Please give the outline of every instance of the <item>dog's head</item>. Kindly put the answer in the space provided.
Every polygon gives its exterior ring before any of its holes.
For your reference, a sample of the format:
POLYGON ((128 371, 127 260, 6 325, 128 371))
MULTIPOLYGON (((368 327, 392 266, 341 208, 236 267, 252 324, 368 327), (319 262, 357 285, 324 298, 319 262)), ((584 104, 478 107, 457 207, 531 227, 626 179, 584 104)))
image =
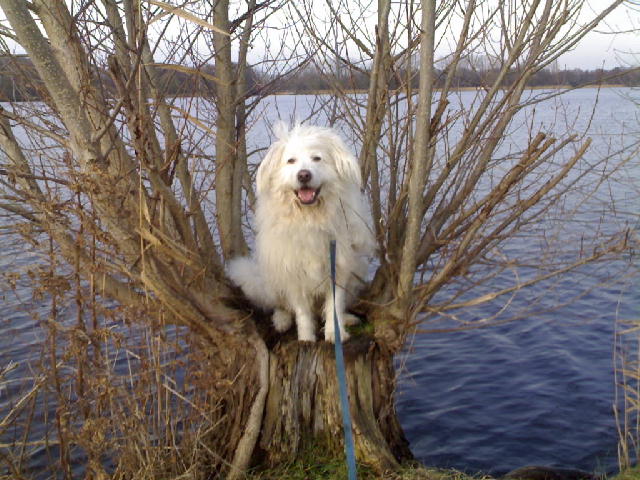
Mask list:
POLYGON ((272 145, 258 168, 256 180, 258 196, 276 192, 285 195, 291 195, 291 200, 302 205, 315 205, 325 194, 329 194, 344 186, 361 188, 361 176, 357 161, 334 131, 328 128, 296 125, 291 131, 279 124, 276 129, 277 141, 272 145))

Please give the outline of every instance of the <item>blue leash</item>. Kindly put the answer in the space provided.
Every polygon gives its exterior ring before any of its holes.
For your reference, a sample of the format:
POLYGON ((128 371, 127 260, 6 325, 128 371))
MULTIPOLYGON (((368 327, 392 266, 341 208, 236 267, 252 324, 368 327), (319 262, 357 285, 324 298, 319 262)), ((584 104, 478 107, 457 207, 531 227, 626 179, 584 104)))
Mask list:
POLYGON ((336 367, 338 379, 343 421, 343 427, 345 439, 345 448, 347 460, 348 476, 348 480, 356 480, 357 475, 354 444, 350 411, 347 392, 346 374, 342 344, 335 303, 336 279, 336 240, 330 240, 330 255, 331 275, 333 302, 333 317, 335 337, 335 347, 336 367))

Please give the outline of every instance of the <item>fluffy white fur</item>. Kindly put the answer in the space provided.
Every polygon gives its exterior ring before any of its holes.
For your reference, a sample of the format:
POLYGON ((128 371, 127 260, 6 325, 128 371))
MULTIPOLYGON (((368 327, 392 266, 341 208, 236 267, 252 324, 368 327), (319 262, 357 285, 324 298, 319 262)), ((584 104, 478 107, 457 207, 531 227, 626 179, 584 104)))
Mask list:
POLYGON ((274 309, 273 320, 274 327, 281 332, 290 328, 295 317, 299 341, 312 341, 316 340, 315 313, 324 316, 324 339, 333 342, 335 338, 329 264, 329 240, 335 238, 337 245, 337 266, 336 307, 342 339, 349 338, 344 326, 357 322, 357 318, 347 313, 346 309, 363 283, 367 270, 368 257, 374 252, 375 243, 370 224, 370 216, 364 196, 361 192, 361 177, 358 162, 333 130, 314 126, 296 126, 290 131, 281 125, 276 128, 277 141, 271 146, 257 171, 256 240, 254 256, 237 258, 230 262, 229 271, 232 280, 239 285, 251 300, 262 307, 274 309))

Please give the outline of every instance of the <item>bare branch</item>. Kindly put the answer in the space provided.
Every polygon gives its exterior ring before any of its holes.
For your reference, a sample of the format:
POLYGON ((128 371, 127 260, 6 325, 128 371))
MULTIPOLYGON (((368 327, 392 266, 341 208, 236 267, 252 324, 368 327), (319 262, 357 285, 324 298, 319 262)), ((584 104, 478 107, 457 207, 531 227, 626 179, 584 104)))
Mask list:
POLYGON ((409 178, 408 197, 408 219, 400 265, 398 288, 400 311, 406 313, 410 298, 416 266, 423 207, 423 193, 426 181, 426 175, 429 170, 432 159, 429 155, 431 140, 430 120, 431 116, 431 103, 433 83, 434 46, 435 36, 435 2, 423 0, 422 5, 423 10, 421 27, 422 35, 420 46, 420 78, 418 104, 416 123, 416 130, 412 154, 412 164, 409 178))

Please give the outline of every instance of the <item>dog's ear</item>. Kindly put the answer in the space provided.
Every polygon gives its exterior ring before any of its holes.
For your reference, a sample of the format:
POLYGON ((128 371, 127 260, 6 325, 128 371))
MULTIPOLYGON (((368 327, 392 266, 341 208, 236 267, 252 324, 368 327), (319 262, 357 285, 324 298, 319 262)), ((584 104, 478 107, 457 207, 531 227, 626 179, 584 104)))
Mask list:
POLYGON ((284 140, 289 134, 289 128, 288 124, 281 120, 278 120, 273 126, 273 130, 275 137, 279 140, 284 140))
POLYGON ((359 164, 357 160, 338 136, 334 134, 331 139, 331 150, 335 163, 338 174, 343 178, 348 180, 359 187, 361 187, 362 182, 359 164))
POLYGON ((281 159, 284 147, 284 143, 279 141, 272 144, 268 150, 267 153, 257 169, 256 178, 256 192, 258 196, 266 192, 270 186, 272 174, 276 165, 281 159))

